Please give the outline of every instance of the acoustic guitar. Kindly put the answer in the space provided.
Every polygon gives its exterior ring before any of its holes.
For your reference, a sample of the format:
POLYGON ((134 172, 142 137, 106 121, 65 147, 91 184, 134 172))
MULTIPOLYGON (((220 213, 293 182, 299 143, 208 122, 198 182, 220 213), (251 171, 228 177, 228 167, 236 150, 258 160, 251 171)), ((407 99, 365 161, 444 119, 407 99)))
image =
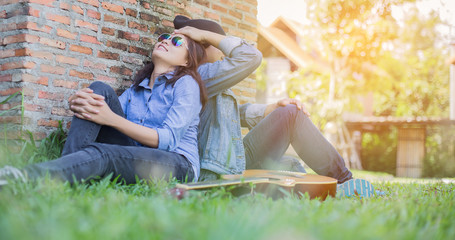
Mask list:
POLYGON ((295 172, 285 171, 263 170, 245 170, 241 175, 222 175, 220 180, 208 181, 193 183, 179 184, 170 192, 177 198, 182 198, 188 190, 205 190, 217 187, 225 187, 230 190, 236 196, 249 193, 260 192, 275 199, 286 196, 290 194, 294 194, 299 197, 308 194, 311 199, 318 198, 324 201, 328 195, 335 197, 337 185, 337 180, 333 178, 324 176, 295 172))

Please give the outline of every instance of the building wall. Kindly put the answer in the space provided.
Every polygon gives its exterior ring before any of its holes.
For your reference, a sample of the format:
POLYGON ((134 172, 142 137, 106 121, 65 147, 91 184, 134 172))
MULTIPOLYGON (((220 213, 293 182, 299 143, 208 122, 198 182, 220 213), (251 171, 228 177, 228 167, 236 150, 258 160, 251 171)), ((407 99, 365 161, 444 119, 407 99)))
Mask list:
MULTIPOLYGON (((205 18, 214 20, 220 23, 228 34, 242 37, 254 44, 257 39, 256 27, 257 0, 197 0, 187 1, 153 0, 3 0, 0 3, 0 102, 10 95, 21 90, 24 97, 24 128, 33 132, 38 139, 44 137, 58 126, 58 121, 62 120, 65 127, 69 126, 72 114, 68 109, 67 99, 78 89, 85 87, 94 81, 103 81, 120 90, 130 86, 132 77, 148 57, 158 35, 164 32, 171 32, 173 28, 172 19, 180 14, 195 18, 205 18)), ((239 97, 240 102, 254 102, 255 84, 253 78, 248 78, 233 89, 239 97)), ((20 124, 21 120, 20 111, 9 111, 0 117, 0 122, 20 124)), ((6 111, 21 103, 21 97, 18 96, 5 104, 0 104, 0 111, 6 111)), ((11 137, 18 137, 18 130, 8 132, 11 137)))

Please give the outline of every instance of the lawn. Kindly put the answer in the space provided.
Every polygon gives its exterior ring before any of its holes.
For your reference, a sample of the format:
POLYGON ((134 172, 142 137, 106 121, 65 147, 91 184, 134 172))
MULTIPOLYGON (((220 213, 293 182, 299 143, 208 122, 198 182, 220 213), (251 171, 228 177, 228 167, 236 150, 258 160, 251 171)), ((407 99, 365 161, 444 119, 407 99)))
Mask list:
POLYGON ((186 198, 179 200, 172 198, 166 191, 176 183, 157 182, 149 184, 144 183, 131 186, 123 186, 104 180, 91 184, 81 184, 74 186, 45 179, 37 183, 16 183, 3 188, 0 192, 0 239, 455 239, 455 210, 454 205, 455 185, 453 179, 435 180, 405 180, 393 178, 389 175, 355 171, 354 174, 370 179, 377 188, 385 192, 384 196, 367 199, 338 199, 330 198, 323 202, 306 198, 300 199, 291 196, 282 199, 274 200, 260 194, 234 197, 223 189, 219 189, 202 192, 191 192, 186 198))
MULTIPOLYGON (((367 179, 386 194, 367 199, 349 198, 329 198, 324 202, 291 196, 275 200, 261 194, 234 197, 223 188, 206 191, 191 192, 185 199, 177 200, 167 193, 176 183, 162 181, 125 186, 111 182, 106 179, 88 184, 71 185, 47 179, 31 183, 14 183, 0 189, 0 239, 85 239, 281 239, 455 239, 455 179, 399 179, 387 174, 362 171, 353 171, 355 177, 367 179)), ((34 141, 22 141, 15 149, 8 141, 0 146, 0 167, 6 164, 22 166, 28 163, 43 161, 58 155, 63 135, 61 131, 52 134, 37 147, 34 141)))

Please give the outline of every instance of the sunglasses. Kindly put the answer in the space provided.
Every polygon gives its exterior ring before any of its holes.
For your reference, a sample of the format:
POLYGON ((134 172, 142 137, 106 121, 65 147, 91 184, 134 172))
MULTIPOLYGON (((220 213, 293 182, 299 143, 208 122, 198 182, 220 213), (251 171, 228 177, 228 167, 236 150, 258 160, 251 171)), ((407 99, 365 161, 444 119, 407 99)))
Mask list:
POLYGON ((167 40, 171 39, 171 43, 175 46, 177 47, 183 45, 185 41, 184 40, 182 37, 178 36, 176 36, 172 37, 172 35, 168 33, 163 33, 165 34, 161 34, 158 38, 158 42, 162 42, 163 40, 167 40))

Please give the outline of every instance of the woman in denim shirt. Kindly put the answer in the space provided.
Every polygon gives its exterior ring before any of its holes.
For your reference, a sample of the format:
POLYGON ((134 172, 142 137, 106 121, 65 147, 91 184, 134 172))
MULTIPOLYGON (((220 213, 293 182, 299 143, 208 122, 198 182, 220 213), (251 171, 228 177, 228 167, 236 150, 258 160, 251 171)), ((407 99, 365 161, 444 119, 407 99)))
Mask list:
POLYGON ((176 177, 179 181, 197 181, 200 167, 197 145, 197 130, 199 122, 199 113, 207 100, 206 92, 197 69, 205 54, 203 47, 195 41, 181 34, 162 34, 153 50, 150 63, 140 70, 134 80, 134 84, 118 98, 112 88, 101 82, 95 82, 82 92, 88 93, 100 103, 91 106, 91 112, 82 112, 75 113, 61 159, 30 165, 21 171, 10 167, 0 168, 0 175, 15 177, 24 174, 33 179, 40 177, 48 173, 55 178, 71 182, 110 176, 128 184, 135 183, 137 178, 143 179, 176 177))

